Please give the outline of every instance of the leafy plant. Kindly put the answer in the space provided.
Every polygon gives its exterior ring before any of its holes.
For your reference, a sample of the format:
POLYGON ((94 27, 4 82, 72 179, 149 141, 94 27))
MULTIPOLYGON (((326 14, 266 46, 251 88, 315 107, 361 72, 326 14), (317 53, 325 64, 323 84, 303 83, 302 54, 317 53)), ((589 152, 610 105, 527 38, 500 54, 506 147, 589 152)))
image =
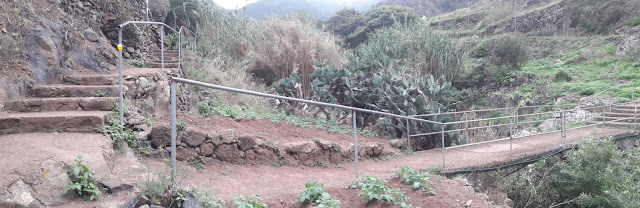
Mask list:
POLYGON ((430 182, 430 178, 428 173, 424 172, 420 172, 412 169, 407 166, 404 165, 400 166, 396 166, 397 170, 392 174, 391 178, 399 178, 404 181, 408 185, 412 185, 413 190, 421 189, 424 194, 434 195, 435 193, 432 188, 433 188, 433 184, 430 182), (429 185, 430 187, 426 186, 429 185))
POLYGON ((121 149, 123 144, 125 143, 131 148, 137 149, 144 148, 140 146, 140 142, 134 132, 130 130, 119 124, 119 122, 114 122, 110 125, 104 126, 98 129, 98 131, 107 135, 111 138, 114 149, 119 150, 121 149))
POLYGON ((399 189, 391 189, 387 187, 388 183, 387 181, 374 176, 365 175, 362 179, 358 179, 354 182, 357 183, 351 187, 356 188, 363 190, 358 196, 364 196, 364 200, 365 204, 375 200, 384 201, 392 204, 397 205, 402 208, 407 208, 412 206, 405 204, 411 200, 399 189))
POLYGON ((572 80, 571 76, 565 71, 561 70, 555 74, 554 81, 563 81, 567 82, 572 80))
POLYGON ((303 191, 299 200, 300 203, 318 203, 318 207, 323 207, 328 208, 339 207, 340 201, 335 199, 331 199, 331 197, 328 193, 324 192, 323 185, 317 181, 309 180, 305 186, 305 190, 303 191))
POLYGON ((93 172, 86 166, 81 163, 87 161, 80 155, 73 161, 77 163, 71 169, 67 171, 70 180, 70 184, 64 189, 63 194, 65 194, 70 190, 75 191, 86 200, 97 200, 102 193, 96 184, 97 182, 93 172))
POLYGON ((263 199, 258 195, 253 195, 251 196, 247 196, 246 198, 243 196, 238 196, 234 197, 234 202, 237 206, 237 208, 267 208, 268 206, 260 201, 263 199))

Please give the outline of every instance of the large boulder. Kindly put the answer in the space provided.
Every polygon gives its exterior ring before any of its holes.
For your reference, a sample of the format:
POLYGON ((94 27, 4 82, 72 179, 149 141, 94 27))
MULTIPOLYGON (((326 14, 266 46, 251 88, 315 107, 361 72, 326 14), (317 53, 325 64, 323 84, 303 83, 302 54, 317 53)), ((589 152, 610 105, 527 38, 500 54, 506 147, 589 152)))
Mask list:
POLYGON ((237 148, 237 145, 233 144, 221 144, 220 146, 219 144, 215 151, 216 158, 222 161, 231 162, 242 162, 244 156, 244 152, 237 148))
POLYGON ((312 141, 300 141, 302 142, 297 142, 287 143, 282 146, 285 151, 289 153, 299 154, 302 153, 307 153, 305 154, 311 153, 315 151, 317 151, 317 144, 312 141))
POLYGON ((185 143, 189 146, 191 147, 195 147, 199 146, 205 141, 207 133, 197 128, 191 127, 187 127, 183 132, 183 133, 181 137, 181 141, 185 143))

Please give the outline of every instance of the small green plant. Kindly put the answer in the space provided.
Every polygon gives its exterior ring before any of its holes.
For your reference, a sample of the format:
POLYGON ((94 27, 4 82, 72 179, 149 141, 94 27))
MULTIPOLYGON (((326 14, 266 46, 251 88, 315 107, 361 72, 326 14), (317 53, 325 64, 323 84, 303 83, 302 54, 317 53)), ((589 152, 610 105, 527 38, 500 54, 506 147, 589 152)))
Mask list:
POLYGON ((130 130, 125 128, 117 122, 113 122, 111 125, 100 127, 98 131, 107 135, 111 138, 114 149, 119 150, 121 149, 125 142, 129 147, 136 149, 140 148, 140 142, 137 137, 135 133, 130 130))
POLYGON ((210 191, 204 190, 195 189, 191 191, 195 197, 200 204, 203 208, 223 208, 223 202, 219 199, 210 191))
POLYGON ((77 163, 71 169, 67 171, 70 180, 70 184, 64 189, 63 194, 65 194, 70 190, 75 191, 86 200, 97 200, 102 193, 101 192, 96 184, 97 182, 94 175, 94 172, 92 171, 86 166, 81 163, 87 161, 80 155, 73 161, 77 163))
POLYGON ((640 18, 636 18, 638 19, 633 19, 628 21, 627 24, 632 27, 634 27, 638 25, 640 25, 640 18))
POLYGON ((251 196, 247 196, 246 198, 243 196, 238 196, 234 197, 234 202, 237 206, 237 208, 267 208, 268 206, 260 201, 263 199, 258 195, 253 195, 251 196))
POLYGON ((205 166, 203 162, 199 159, 195 159, 197 160, 190 161, 189 164, 190 165, 195 168, 199 170, 201 170, 205 168, 205 166))
POLYGON ((392 204, 397 205, 402 208, 409 208, 412 206, 405 204, 411 200, 399 189, 391 189, 387 187, 388 182, 377 177, 373 176, 365 175, 362 179, 358 179, 354 182, 357 183, 351 187, 356 188, 363 190, 358 196, 364 196, 365 205, 375 200, 384 201, 392 204))
POLYGON ((186 129, 187 123, 184 121, 182 120, 178 122, 176 127, 178 130, 182 130, 181 131, 186 129))
POLYGON ((149 67, 149 63, 146 62, 146 61, 139 59, 130 59, 132 60, 128 60, 127 63, 129 65, 140 68, 145 68, 149 67))
POLYGON ((413 191, 421 189, 424 194, 435 195, 435 193, 432 188, 433 188, 433 184, 430 182, 430 178, 428 173, 424 172, 420 172, 412 169, 405 165, 400 166, 396 166, 397 170, 392 174, 391 178, 399 178, 404 181, 408 185, 412 185, 413 191), (426 186, 429 185, 430 187, 426 186))
POLYGON ((303 191, 299 200, 300 203, 317 203, 316 208, 320 207, 321 208, 336 208, 340 207, 340 201, 336 199, 331 198, 330 194, 326 193, 323 188, 323 184, 313 180, 309 180, 305 186, 305 190, 303 191))

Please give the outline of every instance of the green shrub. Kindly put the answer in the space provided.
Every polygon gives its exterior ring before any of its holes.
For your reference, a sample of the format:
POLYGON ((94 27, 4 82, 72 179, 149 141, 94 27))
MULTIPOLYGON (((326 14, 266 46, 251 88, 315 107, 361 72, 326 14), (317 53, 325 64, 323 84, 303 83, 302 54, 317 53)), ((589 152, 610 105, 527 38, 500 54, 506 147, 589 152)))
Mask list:
POLYGON ((558 82, 563 81, 567 82, 572 80, 571 76, 565 71, 564 70, 560 70, 555 74, 554 81, 558 82))
POLYGON ((131 59, 127 61, 127 64, 135 67, 142 68, 146 68, 150 66, 146 61, 138 59, 131 59))
POLYGON ((77 163, 67 171, 70 180, 70 184, 64 189, 63 194, 65 194, 70 190, 75 191, 86 200, 97 200, 102 193, 96 184, 97 182, 93 172, 86 166, 81 163, 85 161, 81 154, 73 161, 77 163))
POLYGON ((354 182, 357 183, 351 187, 354 188, 358 188, 362 191, 358 196, 364 196, 365 205, 375 200, 387 202, 392 204, 397 205, 402 208, 408 208, 412 206, 405 204, 411 200, 399 189, 391 189, 387 187, 388 182, 377 177, 365 175, 362 179, 358 179, 354 182))
POLYGON ((243 196, 238 196, 234 197, 234 202, 237 206, 237 208, 267 208, 268 206, 260 201, 263 199, 258 195, 253 195, 251 196, 247 196, 246 198, 243 196))
POLYGON ((636 19, 633 19, 628 21, 627 24, 632 27, 634 27, 638 25, 640 25, 640 18, 636 19))
POLYGON ((583 89, 581 92, 580 90, 580 95, 585 96, 590 96, 594 94, 595 94, 595 90, 590 88, 587 88, 583 89))
POLYGON ((517 70, 521 68, 528 60, 529 52, 527 46, 521 41, 519 37, 515 36, 506 35, 499 38, 485 43, 485 47, 490 48, 491 56, 490 58, 491 64, 500 68, 507 66, 513 70, 517 70))
POLYGON ((400 166, 396 166, 397 170, 392 174, 391 178, 399 178, 404 181, 406 185, 411 185, 414 191, 420 189, 422 190, 424 194, 435 195, 435 193, 433 190, 433 185, 430 181, 429 174, 425 172, 419 172, 410 168, 405 165, 400 166))

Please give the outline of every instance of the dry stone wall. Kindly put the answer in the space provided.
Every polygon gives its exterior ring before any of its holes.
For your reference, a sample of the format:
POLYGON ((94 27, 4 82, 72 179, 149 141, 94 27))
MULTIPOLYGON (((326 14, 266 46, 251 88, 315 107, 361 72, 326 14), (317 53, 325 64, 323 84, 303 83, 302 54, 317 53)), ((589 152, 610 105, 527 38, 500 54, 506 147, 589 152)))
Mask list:
MULTIPOLYGON (((183 161, 189 161, 200 160, 206 164, 216 161, 221 161, 235 163, 260 164, 284 164, 294 166, 309 166, 331 164, 336 164, 346 160, 354 160, 354 145, 342 146, 332 142, 319 139, 310 139, 306 141, 300 141, 280 144, 275 142, 269 141, 254 135, 244 134, 233 129, 213 131, 192 127, 178 128, 176 159, 183 161)), ((166 155, 170 150, 171 141, 170 126, 166 124, 156 124, 150 134, 143 143, 158 149, 157 153, 166 155)), ((385 145, 380 142, 369 142, 359 144, 359 157, 376 157, 391 154, 384 151, 385 145)))

